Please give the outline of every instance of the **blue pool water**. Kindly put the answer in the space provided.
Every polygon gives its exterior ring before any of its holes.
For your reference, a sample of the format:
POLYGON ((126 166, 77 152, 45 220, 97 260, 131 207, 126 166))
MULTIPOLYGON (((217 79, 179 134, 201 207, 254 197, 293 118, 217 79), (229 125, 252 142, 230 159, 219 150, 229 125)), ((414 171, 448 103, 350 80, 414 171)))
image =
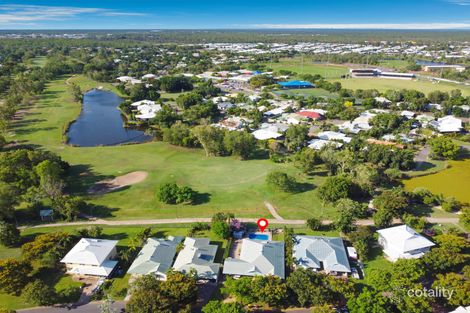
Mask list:
POLYGON ((265 241, 269 239, 269 236, 265 234, 255 234, 251 233, 253 234, 249 234, 249 239, 258 240, 263 240, 265 241))

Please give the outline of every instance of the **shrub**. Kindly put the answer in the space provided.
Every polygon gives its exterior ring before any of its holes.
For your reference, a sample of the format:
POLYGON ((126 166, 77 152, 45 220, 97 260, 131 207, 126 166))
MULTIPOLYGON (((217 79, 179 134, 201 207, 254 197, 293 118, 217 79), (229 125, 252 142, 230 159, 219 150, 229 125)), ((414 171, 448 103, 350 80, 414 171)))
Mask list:
POLYGON ((28 302, 33 304, 40 305, 48 305, 53 304, 56 295, 54 289, 40 280, 35 280, 35 281, 28 283, 23 290, 22 294, 28 302))
POLYGON ((102 234, 103 228, 99 226, 93 225, 94 226, 90 226, 83 228, 78 229, 77 232, 81 237, 93 238, 97 238, 101 236, 102 234))
POLYGON ((454 198, 452 197, 448 197, 441 203, 442 209, 446 211, 447 212, 452 212, 459 211, 461 207, 461 203, 454 198))
POLYGON ((444 136, 434 137, 436 138, 431 139, 429 143, 431 147, 432 157, 435 158, 454 159, 457 157, 459 150, 459 145, 453 142, 452 139, 444 136))
POLYGON ((216 221, 212 223, 211 228, 212 231, 217 237, 222 238, 224 239, 229 237, 230 235, 230 228, 228 224, 226 222, 222 221, 216 221))
POLYGON ((310 228, 312 230, 320 230, 322 226, 322 221, 321 219, 313 218, 309 218, 306 223, 308 228, 310 228))
POLYGON ((12 224, 4 222, 0 222, 0 244, 1 244, 8 247, 12 247, 17 245, 20 241, 20 233, 18 229, 12 224))

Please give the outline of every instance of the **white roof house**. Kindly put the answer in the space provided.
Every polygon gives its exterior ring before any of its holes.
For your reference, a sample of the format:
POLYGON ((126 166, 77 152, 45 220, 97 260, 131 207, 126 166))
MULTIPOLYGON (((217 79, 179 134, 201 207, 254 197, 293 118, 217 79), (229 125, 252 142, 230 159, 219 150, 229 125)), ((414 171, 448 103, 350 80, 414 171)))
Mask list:
POLYGON ((401 225, 394 227, 378 230, 379 238, 378 242, 383 248, 384 253, 393 261, 402 258, 410 259, 411 258, 419 258, 429 251, 430 247, 434 246, 435 244, 418 233, 406 225, 401 225))
POLYGON ((196 271, 199 278, 211 280, 217 280, 220 268, 222 265, 214 262, 215 257, 217 252, 218 246, 209 244, 210 240, 207 238, 195 238, 187 237, 184 242, 184 248, 179 253, 174 263, 173 268, 184 273, 189 273, 193 269, 196 271))
POLYGON ((294 241, 293 254, 297 265, 306 268, 310 268, 316 270, 323 270, 329 273, 350 273, 351 271, 343 240, 339 237, 304 236, 295 236, 294 241))
POLYGON ((282 134, 278 132, 278 128, 274 126, 273 127, 263 128, 257 130, 253 132, 252 133, 255 138, 259 140, 275 139, 280 137, 283 135, 282 134))
POLYGON ((66 255, 60 262, 66 265, 67 272, 71 274, 82 275, 99 276, 108 277, 119 261, 112 260, 116 255, 116 246, 118 241, 114 240, 96 239, 82 238, 66 255))
POLYGON ((177 245, 183 240, 183 237, 175 237, 171 236, 167 239, 159 238, 149 238, 130 267, 127 273, 138 275, 145 275, 152 274, 160 279, 165 280, 167 271, 171 268, 176 252, 177 245))
POLYGON ((457 132, 461 131, 462 127, 462 120, 458 119, 451 115, 449 115, 438 119, 437 121, 433 121, 429 122, 429 124, 441 133, 456 132, 457 132))
POLYGON ((339 132, 331 131, 325 131, 318 133, 316 136, 321 139, 326 140, 338 140, 348 143, 353 139, 350 137, 348 137, 344 134, 339 132))
POLYGON ((160 104, 156 104, 155 101, 149 100, 142 100, 132 103, 131 102, 131 106, 136 108, 139 114, 136 114, 136 118, 144 120, 150 119, 155 117, 157 112, 159 112, 162 108, 160 104))
POLYGON ((308 142, 308 148, 316 150, 320 150, 324 147, 329 145, 335 148, 340 148, 343 144, 339 142, 335 141, 326 140, 322 139, 313 139, 308 142))
POLYGON ((285 275, 284 258, 284 242, 274 241, 266 241, 247 239, 243 239, 239 258, 232 258, 230 257, 225 260, 223 272, 224 274, 245 276, 268 275, 273 275, 284 279, 285 275))
POLYGON ((470 313, 470 306, 465 307, 461 306, 457 307, 454 311, 452 311, 448 313, 470 313))

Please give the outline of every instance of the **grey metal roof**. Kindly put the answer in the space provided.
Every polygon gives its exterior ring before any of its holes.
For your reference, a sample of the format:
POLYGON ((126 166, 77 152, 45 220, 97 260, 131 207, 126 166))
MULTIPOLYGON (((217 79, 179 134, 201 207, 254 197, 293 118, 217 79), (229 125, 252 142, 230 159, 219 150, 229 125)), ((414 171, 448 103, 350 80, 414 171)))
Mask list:
POLYGON ((296 263, 300 266, 308 268, 321 269, 323 265, 323 269, 328 271, 345 272, 349 273, 351 271, 347 255, 344 247, 343 240, 339 237, 304 236, 295 236, 294 240, 293 255, 296 259, 296 263))
POLYGON ((218 274, 221 264, 213 263, 217 252, 218 246, 209 244, 211 239, 205 238, 195 238, 187 237, 184 242, 184 248, 179 253, 173 266, 175 270, 183 272, 188 272, 192 269, 195 269, 200 278, 217 279, 218 274))
POLYGON ((182 241, 184 237, 168 237, 168 239, 156 238, 149 238, 130 267, 127 273, 134 274, 146 275, 153 273, 165 275, 172 265, 176 250, 178 244, 182 241))
POLYGON ((273 275, 284 279, 285 275, 284 242, 272 241, 264 241, 248 239, 243 239, 242 244, 241 251, 239 259, 229 258, 225 260, 223 272, 224 274, 249 276, 262 275, 273 275))

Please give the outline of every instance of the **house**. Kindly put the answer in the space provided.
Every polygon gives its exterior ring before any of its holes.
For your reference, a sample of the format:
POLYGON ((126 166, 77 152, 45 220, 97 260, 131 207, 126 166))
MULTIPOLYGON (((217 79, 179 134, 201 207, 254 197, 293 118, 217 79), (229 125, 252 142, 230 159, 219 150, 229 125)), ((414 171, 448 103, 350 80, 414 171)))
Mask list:
POLYGON ((347 254, 344 246, 343 241, 340 237, 305 236, 295 236, 294 239, 293 255, 296 261, 296 265, 301 267, 308 268, 318 271, 324 270, 322 271, 336 275, 346 275, 351 272, 347 254))
POLYGON ((415 117, 415 113, 411 111, 405 110, 404 110, 399 114, 402 116, 403 116, 408 119, 411 119, 415 117))
POLYGON ((223 273, 228 275, 245 276, 268 275, 273 275, 285 279, 284 254, 284 242, 276 241, 268 241, 254 240, 245 238, 242 241, 241 249, 239 258, 232 258, 230 257, 225 260, 223 273))
POLYGON ((323 118, 323 115, 313 110, 302 110, 296 113, 296 114, 309 119, 314 120, 319 120, 323 118))
POLYGON ((451 115, 449 115, 438 119, 437 121, 433 121, 429 122, 430 127, 431 126, 441 133, 458 132, 462 131, 462 120, 458 119, 451 115))
POLYGON ((136 107, 138 114, 135 115, 136 118, 143 120, 147 120, 155 117, 157 112, 158 112, 162 109, 161 105, 155 103, 154 101, 150 100, 143 100, 132 103, 131 104, 132 107, 136 107))
POLYGON ((189 273, 191 270, 195 270, 199 278, 213 281, 217 281, 220 268, 222 265, 214 262, 218 247, 217 245, 211 245, 209 238, 195 238, 187 237, 184 242, 184 248, 179 253, 174 263, 173 268, 178 271, 185 273, 189 273))
POLYGON ((322 139, 313 139, 308 142, 308 148, 316 150, 320 150, 324 147, 327 146, 331 146, 335 148, 339 148, 342 147, 343 144, 339 142, 335 141, 326 140, 322 139))
POLYGON ((277 139, 283 135, 280 132, 284 131, 283 128, 278 127, 277 125, 267 124, 262 124, 260 128, 252 133, 255 138, 259 140, 277 139))
POLYGON ((86 238, 82 238, 65 256, 60 262, 65 264, 67 273, 77 275, 94 276, 107 277, 112 273, 118 262, 114 259, 116 256, 116 246, 118 242, 117 240, 94 239, 86 238))
POLYGON ((452 311, 448 313, 470 313, 470 306, 465 307, 461 306, 457 307, 454 311, 452 311))
POLYGON ((353 139, 350 137, 348 137, 344 134, 339 132, 331 131, 324 131, 319 133, 315 136, 317 137, 324 140, 329 140, 329 141, 333 140, 342 141, 348 143, 353 139))
POLYGON ((166 280, 166 274, 171 267, 175 256, 178 244, 183 240, 183 237, 175 237, 171 236, 166 239, 160 238, 148 238, 145 244, 135 260, 131 265, 128 271, 129 274, 138 275, 145 275, 152 274, 161 280, 166 280))
POLYGON ((411 258, 419 258, 429 251, 430 247, 434 246, 435 244, 418 233, 406 225, 401 225, 394 227, 378 230, 379 237, 378 242, 383 248, 384 253, 393 261, 402 258, 410 259, 411 258))

